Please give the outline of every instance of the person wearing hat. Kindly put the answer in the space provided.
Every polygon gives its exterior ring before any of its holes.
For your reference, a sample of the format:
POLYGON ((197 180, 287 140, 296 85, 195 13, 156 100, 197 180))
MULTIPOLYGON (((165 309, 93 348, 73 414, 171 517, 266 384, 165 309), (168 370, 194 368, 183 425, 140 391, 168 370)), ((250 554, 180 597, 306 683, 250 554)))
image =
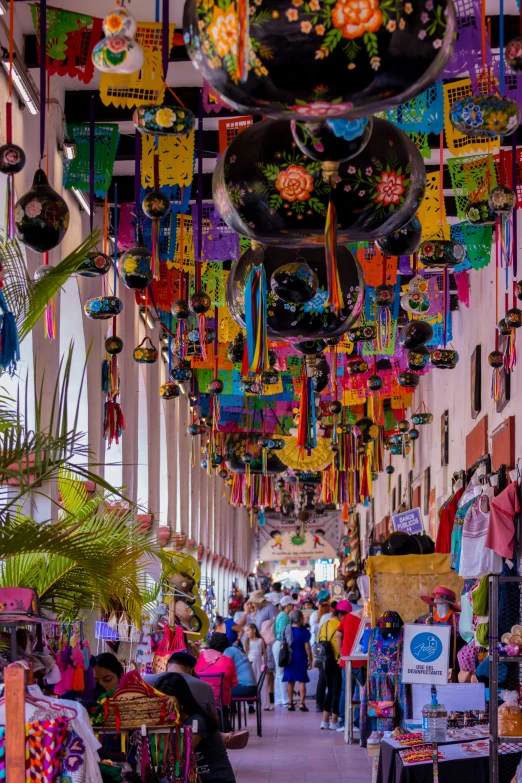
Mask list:
POLYGON ((250 620, 246 612, 238 624, 243 626, 248 622, 254 622, 266 644, 267 658, 267 669, 266 680, 269 697, 270 705, 274 705, 274 690, 275 662, 272 649, 272 646, 275 639, 275 620, 278 614, 278 609, 276 605, 266 600, 267 597, 263 591, 257 590, 250 593, 248 599, 250 603, 255 605, 256 609, 253 620, 250 620))
POLYGON ((295 600, 290 596, 283 595, 278 604, 279 610, 275 623, 275 629, 276 641, 274 642, 272 650, 275 664, 275 705, 288 706, 287 688, 283 685, 282 680, 284 669, 278 665, 281 644, 283 637, 284 628, 290 624, 290 612, 298 605, 298 601, 295 600))
POLYGON ((337 643, 337 631, 343 618, 352 611, 352 605, 346 600, 342 600, 336 603, 336 607, 332 609, 330 619, 325 622, 319 630, 318 641, 326 644, 327 654, 323 666, 325 681, 325 694, 323 702, 323 718, 320 726, 320 730, 327 729, 336 731, 338 727, 339 713, 339 705, 342 686, 342 670, 339 665, 340 657, 340 649, 337 643))

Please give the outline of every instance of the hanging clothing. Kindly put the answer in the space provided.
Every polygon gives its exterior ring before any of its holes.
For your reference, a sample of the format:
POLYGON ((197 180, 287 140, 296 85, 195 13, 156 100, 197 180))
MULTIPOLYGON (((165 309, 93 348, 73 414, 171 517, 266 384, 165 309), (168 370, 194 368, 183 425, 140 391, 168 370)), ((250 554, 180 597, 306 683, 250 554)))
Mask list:
POLYGON ((474 639, 473 618, 473 611, 471 599, 471 594, 467 592, 462 595, 460 600, 461 608, 461 612, 459 620, 459 633, 464 642, 468 644, 474 639))
POLYGON ((491 501, 490 514, 490 522, 486 539, 486 546, 505 558, 513 559, 515 544, 515 518, 520 512, 520 505, 518 495, 518 482, 513 482, 496 497, 491 501))
MULTIPOLYGON (((464 577, 480 577, 491 574, 499 574, 502 569, 502 559, 500 555, 485 545, 490 522, 490 512, 482 510, 483 500, 483 495, 471 504, 467 511, 462 528, 462 541, 459 568, 459 576, 464 577)), ((492 496, 488 499, 492 502, 492 496)))
POLYGON ((369 650, 369 658, 367 682, 362 690, 360 711, 360 742, 362 746, 366 746, 366 740, 373 730, 386 731, 391 731, 403 720, 408 717, 409 707, 406 687, 402 683, 401 675, 402 667, 402 650, 403 629, 401 628, 398 634, 390 638, 381 635, 380 629, 374 628, 371 634, 369 650), (368 701, 391 701, 395 699, 395 716, 388 718, 377 718, 368 716, 368 701))
POLYGON ((458 507, 458 503, 463 493, 463 488, 459 488, 446 502, 439 510, 439 521, 436 540, 435 553, 447 554, 451 552, 451 536, 454 524, 456 512, 458 507))
POLYGON ((460 558, 462 541, 463 527, 464 520, 468 510, 474 502, 474 497, 458 509, 455 515, 455 520, 451 538, 451 560, 450 564, 452 569, 458 572, 460 563, 460 558))

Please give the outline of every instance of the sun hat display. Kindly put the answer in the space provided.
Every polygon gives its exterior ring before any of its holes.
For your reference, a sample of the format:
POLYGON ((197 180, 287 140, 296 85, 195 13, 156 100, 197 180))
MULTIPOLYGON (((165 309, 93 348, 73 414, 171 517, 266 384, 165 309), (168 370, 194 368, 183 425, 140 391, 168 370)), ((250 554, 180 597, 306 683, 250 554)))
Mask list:
POLYGON ((435 598, 452 606, 457 612, 461 612, 461 607, 456 602, 456 595, 454 591, 449 588, 442 586, 436 586, 431 595, 421 595, 420 599, 432 606, 436 606, 435 598))
POLYGON ((30 623, 52 622, 52 619, 43 615, 40 609, 38 597, 35 591, 29 588, 17 587, 0 587, 0 626, 13 623, 22 624, 25 622, 30 623))

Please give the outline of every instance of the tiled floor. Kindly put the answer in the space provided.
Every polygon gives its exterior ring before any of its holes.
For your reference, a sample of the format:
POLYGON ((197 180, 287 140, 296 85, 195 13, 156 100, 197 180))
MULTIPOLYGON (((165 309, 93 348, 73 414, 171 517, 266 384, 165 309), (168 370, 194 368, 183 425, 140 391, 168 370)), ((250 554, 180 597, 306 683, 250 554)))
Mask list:
POLYGON ((296 712, 290 713, 280 707, 276 707, 274 712, 263 712, 263 737, 257 737, 254 716, 249 716, 250 741, 244 751, 231 751, 229 755, 237 778, 237 783, 371 783, 371 767, 365 751, 357 745, 347 746, 341 732, 319 730, 321 716, 315 713, 315 702, 309 701, 307 705, 311 711, 307 713, 296 712))

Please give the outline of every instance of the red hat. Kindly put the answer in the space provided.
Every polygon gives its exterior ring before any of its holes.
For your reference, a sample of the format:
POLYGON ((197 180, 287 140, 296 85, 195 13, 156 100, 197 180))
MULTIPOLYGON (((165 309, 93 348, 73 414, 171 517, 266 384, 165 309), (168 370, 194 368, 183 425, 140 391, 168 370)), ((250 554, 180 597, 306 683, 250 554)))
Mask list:
POLYGON ((46 617, 41 613, 36 592, 29 588, 13 587, 2 587, 0 590, 0 625, 30 623, 40 623, 53 620, 46 617))
POLYGON ((460 612, 461 608, 456 602, 456 596, 455 592, 448 588, 443 586, 439 586, 434 588, 432 595, 421 595, 419 598, 430 605, 435 605, 435 599, 438 598, 447 603, 455 609, 455 611, 460 612))

